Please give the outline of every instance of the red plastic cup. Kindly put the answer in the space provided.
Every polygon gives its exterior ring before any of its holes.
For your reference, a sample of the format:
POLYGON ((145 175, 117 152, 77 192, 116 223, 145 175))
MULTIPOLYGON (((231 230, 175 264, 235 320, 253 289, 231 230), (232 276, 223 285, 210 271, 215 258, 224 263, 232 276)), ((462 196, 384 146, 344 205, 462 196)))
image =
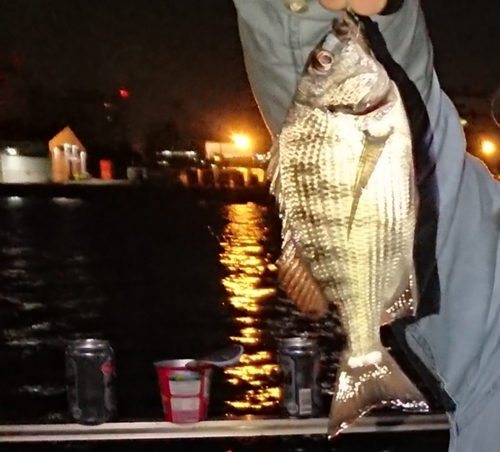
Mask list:
POLYGON ((205 419, 208 411, 210 385, 212 368, 209 366, 196 366, 187 368, 186 364, 193 361, 186 359, 184 360, 172 360, 157 362, 155 363, 160 387, 165 421, 181 424, 190 423, 195 423, 205 419))

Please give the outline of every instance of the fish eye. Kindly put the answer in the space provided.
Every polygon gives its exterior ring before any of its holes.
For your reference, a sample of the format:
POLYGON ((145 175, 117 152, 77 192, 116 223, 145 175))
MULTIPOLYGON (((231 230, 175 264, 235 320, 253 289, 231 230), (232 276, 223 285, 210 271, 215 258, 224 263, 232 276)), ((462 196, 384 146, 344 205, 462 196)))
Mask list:
POLYGON ((332 66, 334 60, 333 56, 330 52, 323 50, 321 52, 320 50, 316 56, 316 57, 319 63, 320 64, 324 67, 331 67, 331 64, 332 66))
POLYGON ((320 73, 324 73, 330 70, 333 65, 334 61, 333 55, 329 52, 325 50, 320 50, 315 53, 312 59, 312 68, 315 72, 320 73))

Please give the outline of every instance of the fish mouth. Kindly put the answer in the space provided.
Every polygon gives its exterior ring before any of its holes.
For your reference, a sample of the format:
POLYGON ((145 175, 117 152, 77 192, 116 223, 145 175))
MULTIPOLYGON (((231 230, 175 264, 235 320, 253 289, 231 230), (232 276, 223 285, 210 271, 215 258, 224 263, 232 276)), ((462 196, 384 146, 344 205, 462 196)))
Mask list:
POLYGON ((362 34, 363 29, 362 24, 358 17, 350 8, 346 8, 343 13, 341 18, 335 18, 332 23, 332 31, 339 41, 344 41, 350 38, 355 38, 362 34))

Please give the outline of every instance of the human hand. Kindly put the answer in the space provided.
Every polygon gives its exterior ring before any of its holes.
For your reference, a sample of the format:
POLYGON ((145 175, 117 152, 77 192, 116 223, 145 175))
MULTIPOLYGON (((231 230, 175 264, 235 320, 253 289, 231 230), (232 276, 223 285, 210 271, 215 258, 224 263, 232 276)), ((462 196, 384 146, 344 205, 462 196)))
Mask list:
POLYGON ((351 8, 354 12, 360 15, 367 16, 377 14, 381 12, 386 5, 388 0, 319 0, 320 4, 325 8, 331 10, 341 10, 347 7, 351 8))

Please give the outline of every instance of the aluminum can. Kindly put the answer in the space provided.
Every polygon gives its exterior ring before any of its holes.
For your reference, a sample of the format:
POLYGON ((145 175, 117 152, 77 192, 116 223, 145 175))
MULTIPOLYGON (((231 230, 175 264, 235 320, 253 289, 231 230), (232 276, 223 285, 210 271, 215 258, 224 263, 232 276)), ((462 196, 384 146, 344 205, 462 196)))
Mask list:
POLYGON ((108 341, 96 339, 73 340, 67 347, 65 356, 66 360, 67 391, 70 414, 77 423, 89 425, 95 425, 104 423, 112 419, 116 412, 116 399, 114 387, 114 353, 108 341))
POLYGON ((303 337, 294 337, 281 340, 278 352, 278 361, 282 376, 280 392, 281 393, 280 402, 281 411, 287 416, 303 418, 319 416, 321 409, 321 388, 318 380, 319 376, 321 361, 320 351, 316 341, 314 339, 303 337))

